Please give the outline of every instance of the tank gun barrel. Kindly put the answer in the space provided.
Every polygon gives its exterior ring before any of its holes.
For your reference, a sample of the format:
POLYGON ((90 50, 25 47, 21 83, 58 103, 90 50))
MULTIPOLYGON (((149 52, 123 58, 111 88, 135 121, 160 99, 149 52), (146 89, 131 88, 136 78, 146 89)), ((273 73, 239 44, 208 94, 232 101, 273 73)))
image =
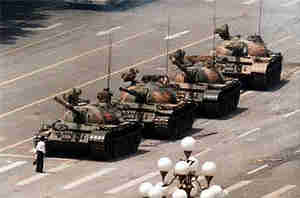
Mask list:
POLYGON ((119 90, 122 91, 123 91, 135 97, 137 101, 137 102, 142 103, 146 103, 146 99, 145 95, 142 94, 134 90, 130 90, 126 88, 120 87, 119 90))
POLYGON ((82 119, 83 117, 82 113, 74 108, 72 105, 66 102, 58 97, 54 97, 54 99, 55 101, 63 106, 70 111, 76 115, 75 117, 77 118, 75 120, 78 122, 82 123, 84 119, 82 119))

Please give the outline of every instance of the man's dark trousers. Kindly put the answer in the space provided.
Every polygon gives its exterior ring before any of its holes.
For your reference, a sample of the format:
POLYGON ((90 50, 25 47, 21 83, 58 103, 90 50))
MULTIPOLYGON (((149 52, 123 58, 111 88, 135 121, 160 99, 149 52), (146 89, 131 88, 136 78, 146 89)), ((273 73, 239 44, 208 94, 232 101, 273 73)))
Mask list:
POLYGON ((36 168, 36 172, 40 172, 41 173, 43 172, 44 158, 44 153, 40 151, 37 151, 37 155, 36 168))

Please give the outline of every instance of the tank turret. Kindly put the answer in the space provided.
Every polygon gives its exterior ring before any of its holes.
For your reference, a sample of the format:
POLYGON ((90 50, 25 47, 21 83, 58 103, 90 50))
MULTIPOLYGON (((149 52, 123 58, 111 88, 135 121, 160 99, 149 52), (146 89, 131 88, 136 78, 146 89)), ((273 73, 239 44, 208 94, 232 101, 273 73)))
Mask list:
POLYGON ((45 125, 35 134, 34 143, 35 143, 42 137, 46 137, 46 146, 47 154, 74 152, 78 153, 79 152, 90 153, 95 159, 110 159, 136 152, 141 140, 141 136, 142 124, 135 121, 124 121, 120 111, 116 104, 107 103, 83 104, 75 106, 58 97, 53 99, 67 109, 64 114, 63 118, 55 121, 51 124, 45 125))

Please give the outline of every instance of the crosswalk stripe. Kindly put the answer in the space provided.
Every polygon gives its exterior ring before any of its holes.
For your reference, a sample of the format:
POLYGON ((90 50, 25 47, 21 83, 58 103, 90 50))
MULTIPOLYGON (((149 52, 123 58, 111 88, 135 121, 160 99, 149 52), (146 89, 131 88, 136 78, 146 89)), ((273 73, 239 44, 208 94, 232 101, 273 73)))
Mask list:
POLYGON ((105 192, 105 194, 114 194, 129 188, 142 182, 156 176, 160 175, 160 172, 158 171, 156 172, 152 172, 148 174, 136 179, 122 185, 118 187, 112 189, 105 192))
POLYGON ((95 173, 82 178, 78 180, 68 184, 63 187, 64 190, 68 190, 73 188, 77 186, 87 182, 103 175, 113 171, 117 169, 115 168, 106 168, 108 169, 103 169, 95 173))
POLYGON ((297 4, 299 1, 300 3, 300 0, 293 0, 289 1, 286 3, 279 5, 282 7, 287 7, 297 4))
POLYGON ((241 4, 248 5, 250 5, 256 2, 257 1, 259 0, 247 0, 249 1, 245 1, 241 4))
POLYGON ((0 169, 0 173, 2 173, 17 167, 27 163, 27 161, 18 161, 16 162, 6 166, 1 167, 0 169))
POLYGON ((225 189, 229 192, 231 192, 247 185, 253 182, 249 180, 245 180, 247 181, 240 181, 240 182, 228 187, 228 188, 225 189))
POLYGON ((263 196, 262 198, 276 198, 280 196, 282 194, 296 187, 296 185, 287 185, 273 192, 263 196))
POLYGON ((39 174, 33 175, 33 176, 28 178, 21 181, 16 184, 17 186, 21 186, 26 185, 39 180, 49 175, 49 174, 50 173, 54 173, 61 171, 71 166, 71 164, 67 163, 62 164, 61 166, 55 167, 46 171, 47 172, 50 172, 43 174, 39 174))

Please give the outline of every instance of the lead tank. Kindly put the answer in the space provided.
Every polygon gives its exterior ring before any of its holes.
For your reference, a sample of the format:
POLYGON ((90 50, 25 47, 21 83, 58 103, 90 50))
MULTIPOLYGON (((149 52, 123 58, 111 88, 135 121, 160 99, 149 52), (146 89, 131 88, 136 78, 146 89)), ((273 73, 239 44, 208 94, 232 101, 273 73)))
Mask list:
POLYGON ((105 103, 90 104, 88 103, 78 104, 75 106, 57 97, 53 99, 67 109, 62 119, 59 119, 49 125, 43 125, 41 129, 34 135, 34 146, 42 135, 46 140, 46 152, 47 154, 71 152, 82 152, 91 154, 93 158, 107 160, 121 156, 137 152, 141 139, 141 135, 142 125, 136 121, 124 121, 121 117, 121 115, 117 108, 111 104, 105 103))
POLYGON ((197 114, 208 117, 218 118, 226 115, 230 113, 236 109, 239 103, 240 94, 241 86, 241 82, 237 79, 229 79, 223 76, 224 75, 217 70, 217 65, 212 62, 213 60, 209 57, 199 57, 195 56, 187 57, 185 55, 185 51, 180 49, 173 53, 169 55, 169 57, 173 64, 177 66, 180 71, 175 74, 174 79, 176 83, 184 83, 189 84, 191 88, 180 88, 181 91, 190 93, 190 95, 197 104, 197 114))
POLYGON ((216 54, 220 60, 220 64, 224 64, 221 70, 222 74, 229 77, 239 78, 242 82, 245 88, 258 89, 262 90, 266 90, 279 83, 282 69, 282 60, 283 58, 280 52, 276 53, 267 48, 266 45, 260 35, 251 35, 244 39, 239 36, 231 36, 229 32, 229 28, 227 24, 226 24, 221 27, 216 29, 215 33, 219 35, 224 41, 216 47, 216 54))
POLYGON ((164 87, 152 81, 146 82, 147 81, 142 82, 132 81, 133 83, 125 88, 120 87, 120 102, 123 106, 122 110, 124 119, 132 121, 140 120, 144 124, 143 137, 148 138, 172 139, 176 139, 180 137, 185 133, 191 129, 194 121, 194 113, 195 105, 187 100, 177 100, 176 92, 170 88, 164 87))

